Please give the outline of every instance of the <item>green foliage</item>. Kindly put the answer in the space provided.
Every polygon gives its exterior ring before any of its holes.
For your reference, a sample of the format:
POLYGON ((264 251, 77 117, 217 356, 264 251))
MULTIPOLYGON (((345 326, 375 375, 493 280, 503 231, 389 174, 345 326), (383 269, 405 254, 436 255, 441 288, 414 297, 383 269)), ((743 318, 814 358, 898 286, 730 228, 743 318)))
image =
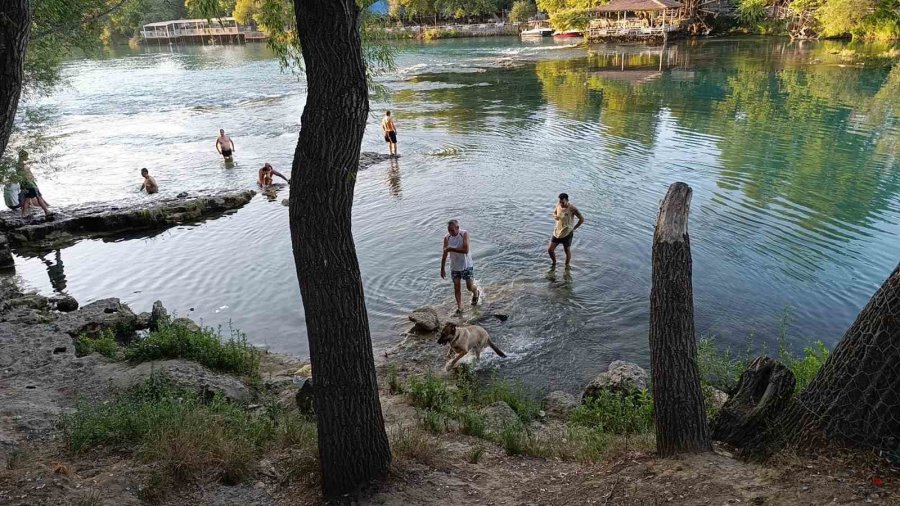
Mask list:
POLYGON ((422 377, 415 376, 409 379, 406 386, 403 388, 412 404, 417 407, 426 410, 432 410, 438 412, 449 411, 452 407, 453 396, 444 382, 434 376, 430 372, 422 377))
POLYGON ((121 8, 111 13, 103 25, 101 37, 102 42, 108 45, 128 41, 133 44, 137 42, 142 25, 155 22, 184 18, 186 14, 183 2, 172 0, 128 0, 121 8))
POLYGON ((110 332, 104 332, 96 337, 92 337, 85 335, 79 336, 75 341, 76 356, 84 356, 96 352, 109 358, 116 358, 119 351, 119 347, 114 335, 110 332))
POLYGON ((74 413, 65 417, 63 423, 65 442, 71 452, 80 453, 97 448, 107 448, 130 453, 153 466, 155 473, 141 496, 158 498, 167 488, 201 477, 212 477, 227 484, 236 484, 252 474, 256 459, 266 450, 276 446, 302 450, 311 455, 315 454, 315 427, 311 422, 280 410, 265 410, 257 413, 249 412, 217 395, 211 401, 205 401, 195 393, 180 389, 164 376, 155 373, 146 382, 121 393, 111 402, 100 404, 79 403, 74 413))
POLYGON ((515 23, 521 23, 528 20, 537 14, 537 7, 533 0, 518 0, 513 3, 508 15, 509 21, 515 23))
POLYGON ((224 340, 219 333, 210 329, 202 329, 198 332, 179 324, 168 324, 129 346, 125 351, 125 358, 134 363, 156 360, 181 358, 197 362, 214 370, 255 377, 259 375, 259 351, 247 342, 246 336, 233 330, 230 338, 224 340))
POLYGON ((779 360, 794 374, 796 381, 795 396, 807 387, 824 364, 830 353, 828 349, 822 341, 817 341, 811 346, 805 347, 801 356, 797 356, 791 353, 786 350, 782 350, 779 354, 779 360))
POLYGON ((712 386, 725 392, 730 392, 736 387, 741 373, 746 369, 753 357, 749 348, 742 353, 735 353, 730 349, 718 350, 714 338, 708 337, 701 337, 698 343, 697 361, 702 380, 712 386))
POLYGON ((395 365, 391 364, 388 369, 388 380, 389 392, 391 395, 395 395, 404 393, 403 384, 399 377, 397 368, 395 365))
POLYGON ((528 432, 520 422, 505 424, 497 435, 500 443, 508 455, 512 456, 525 454, 528 446, 528 440, 529 436, 528 432))
POLYGON ((391 452, 395 458, 415 460, 427 464, 431 463, 435 454, 438 449, 436 443, 425 434, 414 428, 401 426, 395 430, 390 434, 391 448, 391 452))
POLYGON ((627 395, 622 395, 606 391, 602 391, 599 396, 577 407, 571 414, 569 420, 570 424, 597 429, 603 433, 614 434, 646 434, 652 432, 654 428, 652 397, 647 389, 627 395))
POLYGON ((608 0, 537 0, 536 4, 537 9, 548 14, 550 18, 550 23, 556 30, 583 29, 587 27, 589 19, 589 10, 608 3, 608 0))
POLYGON ((484 452, 485 448, 480 445, 476 445, 470 449, 467 455, 467 461, 471 464, 478 464, 484 452))
POLYGON ((742 23, 751 26, 756 25, 763 21, 767 16, 767 7, 769 7, 769 0, 737 0, 736 4, 738 20, 742 23))

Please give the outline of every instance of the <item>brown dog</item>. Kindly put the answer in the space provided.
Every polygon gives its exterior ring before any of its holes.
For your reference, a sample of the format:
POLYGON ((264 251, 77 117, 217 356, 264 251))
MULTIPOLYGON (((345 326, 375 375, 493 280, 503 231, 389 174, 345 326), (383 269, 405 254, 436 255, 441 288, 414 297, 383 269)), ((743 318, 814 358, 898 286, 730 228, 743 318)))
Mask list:
POLYGON ((452 362, 447 365, 446 370, 455 367, 458 361, 468 353, 474 350, 476 356, 476 360, 480 359, 480 354, 483 349, 488 346, 500 357, 507 357, 502 350, 501 350, 492 342, 488 333, 485 329, 477 325, 464 326, 460 327, 453 323, 446 323, 442 330, 438 343, 442 345, 449 344, 448 357, 455 351, 456 355, 452 362))

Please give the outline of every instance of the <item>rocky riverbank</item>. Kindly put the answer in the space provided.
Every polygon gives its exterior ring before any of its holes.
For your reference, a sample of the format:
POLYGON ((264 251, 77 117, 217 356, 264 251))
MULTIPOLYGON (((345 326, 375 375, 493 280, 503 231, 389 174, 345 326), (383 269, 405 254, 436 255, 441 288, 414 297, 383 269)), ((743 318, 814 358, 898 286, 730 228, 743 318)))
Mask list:
MULTIPOLYGON (((0 504, 244 504, 275 505, 320 504, 314 426, 298 412, 297 378, 311 374, 303 361, 259 350, 254 374, 221 371, 223 365, 206 354, 141 361, 128 353, 167 325, 193 335, 198 327, 188 319, 171 319, 160 302, 148 313, 136 314, 115 298, 79 306, 77 301, 22 292, 9 278, 0 282, 0 504), (151 377, 160 372, 184 392, 161 400, 156 389, 122 411, 114 411, 129 387, 152 384, 151 377), (114 338, 113 351, 77 350, 85 336, 114 338), (118 444, 75 450, 74 432, 118 444), (153 436, 136 444, 121 430, 139 431, 148 419, 153 436), (119 423, 136 409, 149 410, 131 425, 119 423), (81 426, 63 419, 80 416, 81 426), (242 425, 221 426, 219 418, 242 425), (102 412, 113 413, 113 418, 96 418, 102 412)), ((661 500, 675 504, 821 504, 826 502, 892 504, 896 477, 879 470, 885 485, 873 486, 866 477, 871 471, 843 461, 793 460, 766 467, 738 462, 724 450, 680 459, 655 459, 643 410, 623 430, 601 425, 626 420, 617 410, 647 402, 638 395, 648 380, 647 372, 634 365, 616 361, 586 389, 582 399, 565 392, 552 392, 538 403, 515 385, 471 382, 469 372, 442 373, 445 349, 435 343, 443 312, 425 307, 411 315, 413 326, 402 343, 385 355, 378 368, 381 403, 395 459, 390 479, 356 498, 356 504, 444 504, 448 502, 503 505, 536 504, 648 504, 661 500), (604 412, 604 397, 621 395, 604 412)), ((499 309, 481 312, 481 318, 505 318, 499 309)))

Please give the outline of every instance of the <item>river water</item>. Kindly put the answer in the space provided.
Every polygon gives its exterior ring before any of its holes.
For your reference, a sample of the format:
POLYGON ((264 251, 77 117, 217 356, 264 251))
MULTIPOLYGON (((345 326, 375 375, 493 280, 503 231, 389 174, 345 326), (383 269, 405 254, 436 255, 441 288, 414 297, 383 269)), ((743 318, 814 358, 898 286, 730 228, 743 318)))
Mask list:
MULTIPOLYGON (((358 173, 353 225, 374 340, 379 349, 397 340, 407 311, 424 304, 450 305, 452 287, 439 279, 440 246, 447 219, 457 218, 470 233, 477 276, 491 302, 508 307, 509 321, 485 324, 511 358, 483 362, 538 388, 576 389, 617 358, 647 365, 651 237, 658 204, 670 183, 684 180, 695 189, 690 219, 697 330, 733 348, 771 344, 783 328, 795 349, 819 338, 832 346, 900 257, 900 67, 887 47, 791 42, 779 38, 687 40, 661 49, 636 46, 574 47, 547 42, 528 46, 511 37, 400 45, 397 72, 380 78, 390 94, 373 102, 363 150, 384 150, 378 123, 385 107, 395 111, 402 157, 358 173), (575 236, 572 272, 550 271, 545 250, 553 225, 550 214, 558 192, 566 191, 588 220, 575 236), (861 66, 841 59, 850 49, 868 57, 861 66)), ((237 47, 146 48, 71 61, 64 68, 69 85, 49 98, 27 100, 53 122, 46 134, 57 141, 54 168, 35 168, 43 192, 52 206, 119 199, 151 200, 137 193, 140 167, 149 167, 165 195, 206 188, 253 188, 256 170, 264 161, 289 172, 304 100, 302 80, 285 73, 262 45, 237 47), (236 140, 236 167, 226 167, 213 148, 217 129, 224 128, 236 140)), ((65 291, 83 302, 117 296, 141 312, 159 298, 173 311, 215 326, 232 325, 273 350, 304 356, 308 352, 302 307, 291 255, 286 206, 259 196, 233 215, 144 237, 108 241, 87 240, 40 258, 17 258, 17 274, 40 292, 65 291)))

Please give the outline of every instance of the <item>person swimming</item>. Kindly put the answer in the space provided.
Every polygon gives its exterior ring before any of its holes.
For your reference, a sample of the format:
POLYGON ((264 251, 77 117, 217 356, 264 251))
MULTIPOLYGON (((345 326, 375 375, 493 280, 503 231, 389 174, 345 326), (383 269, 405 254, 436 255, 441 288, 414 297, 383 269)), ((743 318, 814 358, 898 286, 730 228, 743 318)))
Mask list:
POLYGON ((290 180, 277 171, 267 162, 258 172, 258 185, 262 187, 267 187, 273 185, 273 176, 278 176, 288 183, 290 183, 290 180))

